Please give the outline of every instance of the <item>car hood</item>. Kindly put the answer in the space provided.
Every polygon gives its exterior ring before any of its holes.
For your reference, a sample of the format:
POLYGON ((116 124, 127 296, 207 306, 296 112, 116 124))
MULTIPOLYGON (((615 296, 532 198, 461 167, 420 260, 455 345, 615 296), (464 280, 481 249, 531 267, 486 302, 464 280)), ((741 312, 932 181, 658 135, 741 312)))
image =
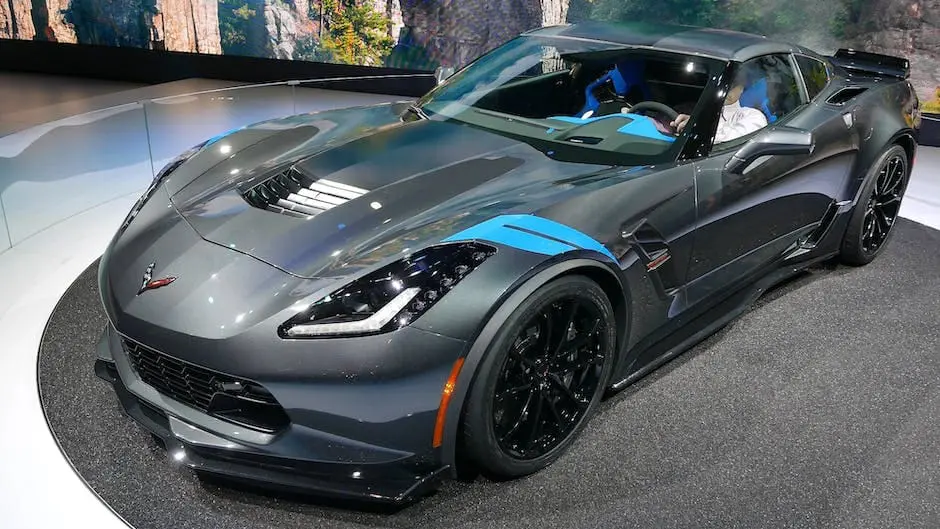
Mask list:
POLYGON ((398 117, 403 107, 384 105, 296 117, 252 128, 212 144, 205 149, 228 149, 234 153, 208 168, 207 158, 190 160, 167 185, 172 202, 182 216, 203 239, 254 257, 300 278, 343 277, 436 242, 495 215, 507 213, 531 213, 590 187, 613 169, 609 166, 559 161, 524 142, 454 122, 423 120, 404 122, 398 117), (246 191, 287 170, 296 171, 306 179, 355 188, 345 201, 307 219, 252 206, 243 196, 246 191))

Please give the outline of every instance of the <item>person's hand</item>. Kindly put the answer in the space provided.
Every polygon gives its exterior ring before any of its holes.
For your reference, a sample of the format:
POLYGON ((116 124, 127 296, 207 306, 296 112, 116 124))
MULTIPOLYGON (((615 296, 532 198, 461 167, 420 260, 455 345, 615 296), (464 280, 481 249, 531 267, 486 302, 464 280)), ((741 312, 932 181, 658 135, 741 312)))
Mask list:
POLYGON ((690 120, 690 116, 687 114, 679 114, 675 120, 670 123, 670 126, 675 129, 677 134, 682 132, 690 120))

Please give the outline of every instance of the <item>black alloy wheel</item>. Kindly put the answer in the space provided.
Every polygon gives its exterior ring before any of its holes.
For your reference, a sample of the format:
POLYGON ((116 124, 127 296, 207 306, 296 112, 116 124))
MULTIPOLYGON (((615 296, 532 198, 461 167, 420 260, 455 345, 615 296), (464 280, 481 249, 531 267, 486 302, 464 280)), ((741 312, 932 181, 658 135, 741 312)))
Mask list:
POLYGON ((504 452, 518 459, 534 459, 550 451, 569 435, 584 415, 601 382, 605 356, 602 337, 603 325, 600 310, 592 304, 582 302, 578 296, 573 295, 558 300, 542 309, 517 336, 502 367, 496 386, 492 414, 497 441, 504 452))
POLYGON ((868 201, 864 217, 861 244, 863 250, 868 253, 875 253, 884 244, 893 225, 897 218, 904 189, 906 162, 901 155, 895 154, 882 165, 874 189, 868 201))
POLYGON ((896 223, 909 178, 909 165, 907 152, 900 146, 895 145, 885 151, 870 171, 860 198, 850 219, 841 249, 841 260, 847 264, 854 265, 863 265, 869 263, 886 245, 896 223))
POLYGON ((528 474, 550 464, 570 445, 598 403, 606 385, 612 364, 616 332, 612 308, 600 287, 588 278, 571 276, 550 283, 534 294, 513 313, 484 363, 481 384, 475 384, 469 399, 465 422, 465 443, 475 461, 486 470, 500 477, 513 477, 528 474))

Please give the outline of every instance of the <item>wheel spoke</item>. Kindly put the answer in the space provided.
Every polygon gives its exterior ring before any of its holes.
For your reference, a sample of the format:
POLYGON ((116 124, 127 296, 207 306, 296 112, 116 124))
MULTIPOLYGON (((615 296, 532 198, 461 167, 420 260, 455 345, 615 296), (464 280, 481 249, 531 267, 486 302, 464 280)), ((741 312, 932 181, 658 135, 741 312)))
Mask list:
POLYGON ((588 330, 582 333, 574 339, 569 342, 562 343, 567 346, 556 351, 551 360, 552 362, 556 362, 560 359, 571 354, 577 352, 594 338, 601 322, 600 318, 596 318, 591 324, 588 330))
POLYGON ((504 442, 520 428, 525 421, 528 415, 528 410, 532 403, 533 397, 538 394, 535 390, 530 391, 525 404, 522 409, 518 418, 511 428, 500 437, 500 442, 504 442))
POLYGON ((900 202, 901 198, 896 195, 892 195, 878 202, 874 205, 884 207, 895 203, 900 202))
POLYGON ((558 426, 558 431, 560 435, 566 433, 567 427, 567 422, 562 416, 558 410, 553 400, 546 397, 545 401, 558 426))
POLYGON ((890 196, 899 186, 902 180, 902 176, 899 172, 897 175, 893 175, 888 181, 884 188, 878 196, 890 196))
POLYGON ((534 383, 529 381, 528 383, 518 386, 509 388, 503 391, 497 395, 497 399, 505 399, 527 390, 532 390, 534 383))
POLYGON ((571 302, 569 311, 565 319, 565 323, 562 329, 568 330, 575 321, 575 318, 580 307, 580 300, 576 299, 571 302))
POLYGON ((875 217, 878 225, 878 230, 882 236, 886 235, 889 229, 891 224, 884 212, 877 208, 875 217))
POLYGON ((523 446, 527 449, 537 442, 543 429, 542 426, 542 419, 541 417, 544 398, 537 392, 535 392, 538 396, 535 403, 536 408, 532 420, 533 424, 527 439, 523 446))
POLYGON ((535 368, 535 361, 524 356, 518 350, 514 350, 510 352, 510 357, 518 361, 520 365, 531 368, 535 368))
POLYGON ((554 375, 549 377, 550 382, 557 388, 560 390, 560 394, 572 402, 579 409, 584 407, 588 404, 577 398, 577 397, 568 385, 567 385, 556 375, 554 375))
POLYGON ((543 350, 543 354, 547 354, 551 351, 554 344, 555 336, 556 332, 552 310, 547 310, 545 313, 545 320, 544 325, 545 329, 543 334, 545 338, 543 350))
POLYGON ((889 160, 882 169, 879 173, 876 182, 874 192, 876 196, 883 193, 883 189, 887 182, 890 177, 892 160, 889 160))

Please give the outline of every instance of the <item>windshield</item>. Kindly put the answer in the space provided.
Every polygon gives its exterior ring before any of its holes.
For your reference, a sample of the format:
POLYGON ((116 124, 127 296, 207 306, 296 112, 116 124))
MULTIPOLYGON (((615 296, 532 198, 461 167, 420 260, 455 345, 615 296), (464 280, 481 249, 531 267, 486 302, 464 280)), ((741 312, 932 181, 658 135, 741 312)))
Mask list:
POLYGON ((532 35, 519 37, 485 55, 447 80, 419 101, 417 105, 425 116, 454 120, 526 141, 552 154, 563 149, 590 162, 599 153, 614 154, 619 163, 653 163, 677 155, 682 139, 670 124, 678 114, 692 114, 708 83, 723 66, 719 61, 694 56, 633 48, 612 43, 532 35))

